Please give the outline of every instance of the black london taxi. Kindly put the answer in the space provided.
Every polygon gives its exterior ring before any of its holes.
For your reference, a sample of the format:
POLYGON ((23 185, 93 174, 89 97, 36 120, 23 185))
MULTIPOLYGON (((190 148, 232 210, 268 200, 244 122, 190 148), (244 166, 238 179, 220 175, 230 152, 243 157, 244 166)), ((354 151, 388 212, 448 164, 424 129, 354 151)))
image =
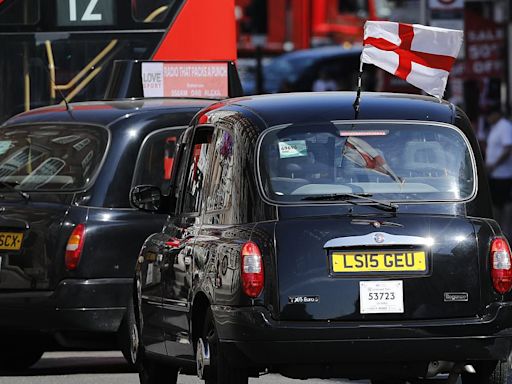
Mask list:
POLYGON ((280 94, 231 99, 200 112, 179 140, 175 180, 168 198, 155 186, 136 186, 132 191, 132 203, 142 208, 171 214, 165 228, 147 238, 135 267, 133 343, 142 383, 176 383, 178 372, 195 372, 208 383, 244 383, 263 372, 275 372, 291 378, 366 378, 378 381, 402 382, 448 374, 448 383, 455 383, 460 374, 464 383, 505 384, 512 332, 512 272, 510 247, 491 213, 490 197, 480 151, 466 114, 452 104, 425 96, 364 93, 359 115, 355 120, 352 91, 310 94, 280 94))
POLYGON ((126 357, 131 352, 128 322, 134 317, 129 310, 132 296, 133 266, 141 246, 148 235, 161 229, 168 215, 143 212, 130 205, 129 192, 132 185, 145 184, 157 185, 165 191, 169 184, 173 166, 177 139, 197 112, 215 101, 194 99, 137 99, 114 102, 99 101, 41 108, 11 118, 0 130, 0 370, 28 367, 38 360, 44 351, 56 348, 89 349, 121 347, 126 357))

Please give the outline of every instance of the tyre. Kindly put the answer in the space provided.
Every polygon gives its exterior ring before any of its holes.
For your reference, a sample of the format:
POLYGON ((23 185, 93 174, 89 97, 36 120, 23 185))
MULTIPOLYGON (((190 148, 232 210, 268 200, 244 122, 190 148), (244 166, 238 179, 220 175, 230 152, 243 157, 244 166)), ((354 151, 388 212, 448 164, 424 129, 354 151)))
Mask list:
MULTIPOLYGON (((206 350, 208 351, 209 365, 204 371, 204 379, 207 384, 248 384, 248 374, 247 370, 232 363, 225 354, 222 346, 219 342, 214 319, 211 309, 208 309, 205 320, 202 336, 197 343, 197 350, 196 355, 201 354, 200 348, 206 345, 206 350)), ((198 361, 198 365, 202 362, 198 361)))
POLYGON ((12 344, 3 345, 2 348, 4 352, 0 353, 0 371, 16 371, 26 369, 30 367, 40 360, 44 352, 42 347, 35 345, 30 345, 30 341, 26 341, 18 344, 12 344), (28 347, 25 345, 28 344, 28 347))
POLYGON ((124 357, 131 366, 135 366, 140 342, 139 333, 135 320, 134 305, 133 300, 130 300, 127 306, 126 312, 119 329, 118 334, 119 346, 124 357))
POLYGON ((492 361, 488 362, 484 362, 476 364, 474 366, 476 373, 464 373, 461 375, 462 383, 465 384, 507 384, 509 366, 508 361, 492 361))

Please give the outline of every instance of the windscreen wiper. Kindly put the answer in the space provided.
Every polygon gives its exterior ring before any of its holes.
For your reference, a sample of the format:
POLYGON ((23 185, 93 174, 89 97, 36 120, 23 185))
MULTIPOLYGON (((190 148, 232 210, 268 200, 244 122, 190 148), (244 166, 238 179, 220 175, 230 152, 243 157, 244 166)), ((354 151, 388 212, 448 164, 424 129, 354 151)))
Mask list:
POLYGON ((363 201, 370 202, 374 204, 373 206, 378 207, 384 210, 389 211, 396 212, 398 205, 395 204, 388 201, 379 200, 370 198, 371 194, 363 194, 341 193, 334 193, 332 194, 326 194, 311 196, 306 197, 300 200, 307 201, 345 201, 351 204, 358 205, 363 201))
POLYGON ((19 185, 19 183, 15 182, 0 181, 0 185, 4 186, 5 187, 11 191, 18 193, 21 196, 26 200, 28 201, 30 199, 30 195, 29 194, 25 192, 15 188, 15 186, 19 185))

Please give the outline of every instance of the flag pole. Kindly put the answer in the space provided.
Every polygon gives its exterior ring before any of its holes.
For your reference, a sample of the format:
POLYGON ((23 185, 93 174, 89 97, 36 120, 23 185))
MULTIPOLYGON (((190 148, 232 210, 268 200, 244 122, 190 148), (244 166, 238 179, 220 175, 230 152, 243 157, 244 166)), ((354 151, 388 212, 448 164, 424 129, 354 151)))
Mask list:
POLYGON ((363 62, 361 58, 360 63, 360 65, 358 79, 356 98, 353 104, 353 106, 355 113, 355 120, 359 119, 358 118, 360 106, 361 91, 362 83, 363 66, 363 62))

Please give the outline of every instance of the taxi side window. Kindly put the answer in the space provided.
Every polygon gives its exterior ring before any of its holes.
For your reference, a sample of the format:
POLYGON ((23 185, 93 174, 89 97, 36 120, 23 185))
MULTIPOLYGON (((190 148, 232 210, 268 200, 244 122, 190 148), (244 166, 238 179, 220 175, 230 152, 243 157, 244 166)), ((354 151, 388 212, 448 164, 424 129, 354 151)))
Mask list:
POLYGON ((206 211, 213 211, 222 210, 230 207, 231 201, 231 196, 233 181, 233 165, 234 159, 233 150, 234 146, 232 134, 228 130, 219 129, 215 134, 213 142, 213 155, 211 161, 209 173, 211 175, 210 188, 206 202, 206 211))
POLYGON ((134 175, 133 186, 138 185, 153 185, 159 187, 165 196, 169 193, 172 172, 176 155, 177 141, 182 129, 174 129, 161 130, 151 134, 146 138, 139 153, 134 175))
POLYGON ((201 207, 203 192, 203 185, 208 174, 208 157, 210 145, 212 138, 212 128, 199 128, 195 133, 191 148, 190 155, 185 176, 185 187, 183 191, 182 213, 198 213, 201 207))

